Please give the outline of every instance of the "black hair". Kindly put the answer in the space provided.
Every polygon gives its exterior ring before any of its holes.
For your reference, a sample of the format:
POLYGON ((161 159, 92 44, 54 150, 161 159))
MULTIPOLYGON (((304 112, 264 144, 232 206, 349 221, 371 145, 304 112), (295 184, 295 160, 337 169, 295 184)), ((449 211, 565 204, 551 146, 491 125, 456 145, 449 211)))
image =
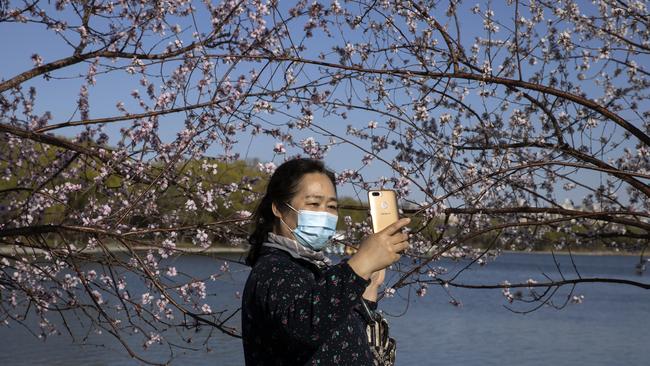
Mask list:
POLYGON ((336 192, 336 185, 335 176, 333 172, 326 168, 323 162, 319 160, 307 158, 297 158, 285 162, 276 168, 267 185, 266 192, 259 203, 253 215, 252 222, 253 230, 248 239, 248 241, 251 246, 246 259, 246 265, 253 266, 257 260, 262 244, 267 238, 269 232, 273 231, 274 226, 278 220, 273 213, 272 208, 272 203, 276 202, 276 207, 283 212, 289 209, 283 204, 290 201, 297 194, 299 184, 304 175, 310 173, 323 173, 330 179, 336 192))

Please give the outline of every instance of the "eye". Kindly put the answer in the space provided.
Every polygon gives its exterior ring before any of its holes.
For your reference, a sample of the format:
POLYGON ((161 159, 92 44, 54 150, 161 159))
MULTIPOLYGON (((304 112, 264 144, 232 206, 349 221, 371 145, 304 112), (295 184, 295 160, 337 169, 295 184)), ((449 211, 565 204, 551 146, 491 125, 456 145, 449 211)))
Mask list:
POLYGON ((337 206, 328 206, 330 209, 337 210, 337 206))
POLYGON ((308 203, 308 205, 313 206, 317 206, 320 204, 316 203, 308 203))

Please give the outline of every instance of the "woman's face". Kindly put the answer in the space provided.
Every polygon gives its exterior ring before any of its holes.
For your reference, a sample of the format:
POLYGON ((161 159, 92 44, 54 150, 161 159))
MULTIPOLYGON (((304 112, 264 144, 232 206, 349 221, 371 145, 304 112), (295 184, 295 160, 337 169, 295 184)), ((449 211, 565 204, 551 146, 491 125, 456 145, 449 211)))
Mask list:
MULTIPOLYGON (((328 177, 322 173, 308 173, 303 176, 298 186, 298 190, 296 194, 289 203, 295 210, 325 211, 338 216, 338 205, 334 186, 328 177)), ((273 211, 276 217, 281 218, 292 229, 297 226, 297 212, 285 207, 283 211, 278 210, 278 207, 273 203, 273 211)), ((294 238, 288 227, 280 223, 274 230, 274 233, 287 237, 294 238)))

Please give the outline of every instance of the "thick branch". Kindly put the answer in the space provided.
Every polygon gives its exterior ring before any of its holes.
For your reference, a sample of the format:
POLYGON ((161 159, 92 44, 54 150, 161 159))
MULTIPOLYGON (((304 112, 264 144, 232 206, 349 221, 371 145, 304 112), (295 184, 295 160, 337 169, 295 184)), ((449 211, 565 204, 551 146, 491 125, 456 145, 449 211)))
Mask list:
POLYGON ((626 182, 646 195, 650 198, 650 186, 634 178, 635 177, 650 179, 648 175, 640 173, 623 171, 612 166, 590 155, 581 152, 573 148, 566 144, 557 145, 545 143, 533 142, 520 142, 522 143, 502 144, 498 144, 486 146, 454 146, 458 149, 467 150, 483 150, 521 148, 532 147, 550 149, 557 149, 580 160, 593 164, 595 167, 566 162, 561 162, 555 161, 546 163, 549 165, 559 165, 572 166, 606 172, 626 182))
POLYGON ((445 282, 444 280, 420 281, 423 282, 429 282, 442 283, 454 287, 476 289, 492 289, 515 288, 551 287, 558 287, 566 285, 573 285, 581 283, 607 283, 624 284, 642 288, 643 289, 650 289, 650 284, 630 280, 613 278, 581 278, 577 279, 567 279, 556 281, 541 283, 531 283, 509 284, 483 285, 464 284, 452 282, 445 282))
POLYGON ((636 216, 650 217, 649 213, 623 211, 601 212, 589 212, 559 208, 527 207, 510 207, 506 208, 448 208, 444 210, 445 213, 454 214, 465 214, 469 215, 476 214, 494 215, 528 213, 562 215, 616 223, 638 227, 650 232, 650 224, 619 217, 615 215, 636 216))
MULTIPOLYGON (((97 151, 59 137, 45 134, 42 134, 12 126, 6 124, 0 123, 0 133, 6 133, 37 142, 77 152, 97 159, 106 164, 110 165, 111 161, 107 156, 103 156, 97 151)), ((141 183, 149 183, 149 179, 135 175, 131 178, 141 183)), ((111 150, 107 148, 101 148, 108 152, 111 150)), ((117 166, 112 168, 117 171, 117 166)), ((118 172, 125 176, 124 172, 118 172)))
POLYGON ((361 72, 367 74, 376 74, 395 75, 407 78, 416 77, 433 78, 447 78, 479 81, 489 83, 523 88, 549 94, 571 101, 595 111, 619 125, 636 137, 646 145, 650 145, 650 137, 638 128, 608 109, 593 101, 577 95, 547 86, 520 80, 515 80, 506 78, 487 75, 463 72, 430 72, 419 70, 397 69, 381 69, 367 68, 356 65, 346 65, 335 63, 306 59, 298 57, 269 55, 212 55, 212 57, 223 58, 260 59, 275 61, 287 61, 352 71, 361 72))
POLYGON ((177 56, 189 51, 200 45, 205 45, 213 40, 209 37, 200 42, 194 42, 187 46, 174 51, 156 54, 149 54, 99 50, 82 54, 76 54, 32 69, 24 72, 10 79, 0 83, 0 93, 17 86, 24 82, 40 75, 91 59, 98 57, 105 58, 140 59, 141 60, 162 60, 177 56))

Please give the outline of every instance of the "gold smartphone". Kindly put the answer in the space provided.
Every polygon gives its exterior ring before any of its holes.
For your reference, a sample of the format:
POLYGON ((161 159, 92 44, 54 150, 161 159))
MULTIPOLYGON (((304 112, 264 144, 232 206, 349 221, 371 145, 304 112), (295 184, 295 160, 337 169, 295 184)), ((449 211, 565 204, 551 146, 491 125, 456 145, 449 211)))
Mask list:
POLYGON ((382 230, 394 222, 399 220, 399 216, 396 193, 392 190, 368 190, 368 198, 373 227, 373 231, 376 233, 382 230))

